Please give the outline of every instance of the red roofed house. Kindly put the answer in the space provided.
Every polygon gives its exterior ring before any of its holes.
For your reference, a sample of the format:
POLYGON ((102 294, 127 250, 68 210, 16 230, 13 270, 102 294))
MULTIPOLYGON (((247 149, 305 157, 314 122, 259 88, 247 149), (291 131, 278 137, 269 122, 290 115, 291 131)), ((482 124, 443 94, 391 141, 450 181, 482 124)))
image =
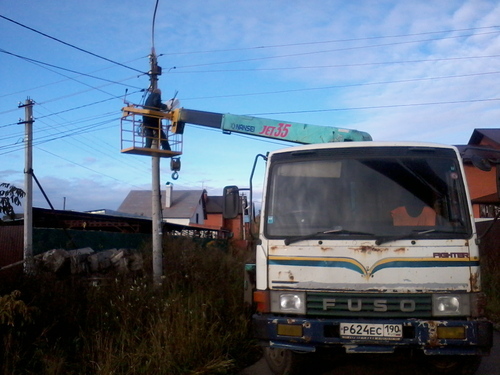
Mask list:
POLYGON ((500 129, 475 129, 467 145, 458 146, 464 161, 464 167, 469 188, 475 218, 483 218, 494 217, 499 208, 500 201, 498 193, 500 174, 500 129))

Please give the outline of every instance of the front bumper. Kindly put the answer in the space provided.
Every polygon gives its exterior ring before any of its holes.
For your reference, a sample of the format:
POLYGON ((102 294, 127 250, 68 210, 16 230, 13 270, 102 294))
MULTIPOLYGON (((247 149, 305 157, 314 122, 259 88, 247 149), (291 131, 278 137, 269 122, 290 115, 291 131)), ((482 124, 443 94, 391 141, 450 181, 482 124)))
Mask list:
POLYGON ((254 314, 253 319, 254 336, 265 344, 278 348, 307 352, 312 352, 321 347, 343 347, 348 352, 379 353, 392 353, 398 348, 418 349, 429 355, 487 355, 492 347, 493 339, 493 328, 491 322, 484 320, 443 320, 401 319, 379 320, 369 319, 348 320, 342 319, 313 319, 302 317, 284 317, 254 314), (366 324, 397 324, 402 326, 402 338, 363 338, 343 337, 340 332, 340 324, 344 322, 366 324), (464 332, 464 338, 442 338, 442 327, 454 327, 464 332))

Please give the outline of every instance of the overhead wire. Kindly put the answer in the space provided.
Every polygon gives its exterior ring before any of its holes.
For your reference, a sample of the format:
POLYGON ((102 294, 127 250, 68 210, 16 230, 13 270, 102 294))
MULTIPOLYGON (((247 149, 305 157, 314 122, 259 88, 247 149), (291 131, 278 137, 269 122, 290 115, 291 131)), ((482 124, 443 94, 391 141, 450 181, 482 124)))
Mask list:
MULTIPOLYGON (((10 55, 29 62, 50 67, 69 72, 77 74, 81 76, 87 77, 103 81, 114 84, 128 86, 120 82, 114 81, 104 78, 80 72, 70 69, 37 60, 16 54, 5 50, 0 48, 0 52, 6 54, 10 55)), ((69 79, 75 79, 70 77, 64 76, 69 79)))
MULTIPOLYGON (((263 46, 258 46, 245 48, 231 49, 184 52, 176 52, 177 55, 182 54, 223 52, 243 50, 254 49, 259 49, 278 48, 331 43, 348 42, 379 39, 396 38, 437 34, 456 32, 480 30, 493 28, 498 29, 500 26, 496 25, 482 27, 458 29, 452 30, 434 31, 419 33, 394 35, 378 36, 358 38, 352 38, 324 41, 319 41, 263 46)), ((75 45, 54 37, 2 15, 0 17, 19 26, 75 49, 125 68, 144 74, 145 72, 131 67, 79 47, 75 45)), ((371 48, 375 47, 410 43, 430 41, 457 38, 480 35, 499 32, 498 30, 491 32, 453 36, 404 42, 396 42, 387 44, 353 47, 342 49, 337 49, 332 51, 357 49, 360 48, 371 48)), ((154 49, 154 23, 153 21, 152 38, 152 45, 154 49)), ((287 55, 271 57, 270 58, 286 57, 291 56, 296 56, 301 54, 295 54, 291 55, 287 55)), ((303 54, 330 52, 333 50, 324 51, 308 52, 303 54)), ((156 17, 158 2, 156 2, 154 13, 154 17, 156 17)), ((171 53, 163 53, 160 55, 168 55, 171 53)), ((222 63, 231 63, 229 62, 219 62, 222 63)))
MULTIPOLYGON (((110 150, 116 150, 116 145, 111 145, 105 141, 100 137, 93 136, 92 138, 88 138, 88 133, 83 134, 76 146, 82 146, 113 159, 122 164, 126 164, 130 169, 130 167, 139 171, 144 172, 144 168, 140 168, 133 164, 128 162, 126 163, 123 158, 118 158, 116 152, 110 152, 110 150), (99 143, 101 147, 98 146, 99 143)), ((69 121, 60 116, 64 112, 60 112, 45 116, 37 117, 37 120, 56 115, 56 116, 61 118, 64 122, 59 122, 54 125, 46 124, 50 127, 57 131, 62 127, 66 128, 71 125, 75 125, 73 121, 69 121)), ((116 116, 116 112, 111 112, 99 115, 100 119, 106 116, 116 116)), ((119 118, 114 117, 113 122, 119 123, 119 118)), ((92 117, 85 119, 85 121, 93 121, 92 117)), ((95 130, 97 131, 104 130, 100 128, 95 130)), ((41 105, 42 109, 43 105, 41 105)))
POLYGON ((183 98, 183 100, 194 100, 207 99, 241 97, 251 96, 270 95, 299 92, 336 89, 341 88, 356 87, 378 85, 385 85, 416 82, 423 81, 429 81, 462 78, 468 78, 476 76, 493 75, 500 74, 500 71, 491 71, 493 72, 488 72, 465 74, 458 75, 442 76, 405 79, 403 80, 387 81, 369 82, 348 84, 324 86, 320 87, 313 87, 297 89, 278 90, 270 91, 265 91, 249 93, 220 95, 214 96, 193 97, 183 98))
MULTIPOLYGON (((54 115, 56 115, 88 107, 103 103, 120 98, 122 98, 119 96, 114 96, 112 97, 97 101, 70 108, 56 112, 54 112, 49 115, 42 116, 40 117, 36 117, 36 119, 40 119, 54 115)), ((1 114, 3 114, 11 112, 17 111, 20 109, 16 108, 0 113, 1 114)), ((8 126, 17 125, 17 123, 9 123, 11 124, 0 125, 0 128, 6 127, 8 126)), ((45 104, 52 101, 55 101, 55 99, 46 101, 40 103, 37 102, 36 104, 45 104)), ((134 94, 143 91, 142 89, 141 89, 130 94, 134 94)), ((68 96, 63 97, 66 98, 70 96, 68 96)))
MULTIPOLYGON (((126 163, 107 151, 108 148, 113 148, 114 146, 107 145, 100 149, 94 147, 95 142, 99 142, 99 138, 95 137, 87 143, 83 141, 85 135, 91 132, 98 131, 106 129, 106 127, 101 127, 109 122, 113 123, 113 125, 119 121, 114 112, 98 115, 99 119, 110 115, 115 117, 108 121, 102 121, 93 125, 86 125, 82 127, 74 128, 75 124, 79 122, 85 122, 92 121, 93 117, 76 121, 66 121, 66 123, 58 123, 54 126, 45 123, 48 126, 54 131, 50 133, 47 128, 37 128, 37 133, 42 135, 45 131, 47 134, 38 137, 34 146, 41 144, 64 138, 70 138, 80 134, 79 142, 75 146, 80 148, 84 147, 100 153, 123 164, 126 164, 128 168, 136 169, 138 171, 143 172, 146 170, 129 162, 126 163), (74 127, 67 129, 68 124, 74 127)), ((12 152, 24 147, 23 143, 18 141, 5 147, 0 147, 0 150, 8 150, 8 152, 12 152)), ((36 119, 38 123, 44 123, 44 119, 70 111, 68 110, 58 112, 47 115, 38 116, 36 119)), ((43 104, 37 103, 38 108, 44 108, 43 104)), ((78 107, 72 109, 82 108, 90 104, 78 107)), ((21 139, 17 134, 13 138, 21 139)), ((99 101, 99 103, 104 101, 99 101)))
MULTIPOLYGON (((120 98, 120 96, 114 96, 109 98, 89 103, 74 107, 51 113, 52 114, 40 117, 36 118, 39 119, 55 115, 57 115, 80 109, 103 103, 120 98)), ((40 103, 41 104, 45 104, 49 102, 51 102, 51 100, 40 103)), ((133 94, 137 93, 142 91, 143 90, 138 90, 138 91, 131 93, 133 94)))
POLYGON ((224 49, 218 49, 195 51, 179 51, 167 53, 163 53, 159 56, 179 55, 202 54, 208 53, 231 52, 250 50, 255 50, 275 48, 284 48, 301 46, 301 47, 310 45, 325 44, 373 40, 380 39, 405 37, 447 33, 468 31, 497 28, 500 28, 500 25, 490 25, 492 26, 476 27, 472 28, 456 29, 426 32, 405 34, 388 35, 374 36, 370 37, 352 38, 338 39, 323 41, 315 41, 269 45, 247 47, 224 49))
MULTIPOLYGON (((338 111, 357 110, 376 109, 402 107, 436 105, 479 102, 484 101, 495 101, 500 100, 497 98, 493 98, 489 99, 472 99, 461 101, 433 102, 425 103, 398 104, 379 106, 357 107, 345 108, 323 109, 318 109, 294 111, 268 112, 264 113, 255 113, 251 115, 266 115, 287 114, 308 113, 327 112, 338 111)), ((359 84, 355 84, 355 86, 364 85, 385 84, 417 81, 435 79, 447 79, 452 78, 473 76, 477 75, 496 74, 500 73, 500 72, 490 72, 456 76, 422 78, 407 80, 380 82, 376 82, 359 84)), ((301 91, 317 89, 327 89, 352 86, 354 85, 337 85, 335 86, 331 86, 319 88, 315 88, 292 90, 285 90, 286 92, 301 91)), ((45 118, 57 114, 63 113, 72 110, 81 108, 90 105, 103 102, 112 99, 108 99, 97 102, 67 110, 62 111, 41 117, 39 118, 45 118)), ((230 97, 237 96, 273 94, 281 94, 285 91, 275 91, 262 93, 264 92, 250 94, 230 95, 230 97)), ((79 134, 79 130, 68 134, 62 134, 52 140, 58 139, 79 134)), ((87 132, 87 129, 82 131, 87 132)), ((118 118, 115 119, 117 122, 118 118)))
POLYGON ((172 71, 172 74, 181 74, 204 73, 219 73, 234 72, 257 71, 275 71, 288 70, 311 69, 343 68, 356 67, 360 67, 386 65, 392 65, 412 63, 425 63, 447 61, 464 60, 477 59, 496 58, 500 57, 499 53, 494 55, 470 56, 428 59, 408 60, 377 62, 350 63, 346 64, 313 65, 305 66, 277 67, 268 67, 260 68, 254 67, 250 68, 230 69, 197 70, 172 71))
MULTIPOLYGON (((465 31, 483 29, 498 28, 498 26, 487 26, 489 27, 473 28, 453 30, 438 31, 423 33, 401 35, 385 36, 363 38, 359 38, 339 40, 318 42, 299 43, 268 46, 258 47, 261 48, 285 47, 308 44, 313 44, 322 43, 320 44, 344 41, 378 39, 391 37, 416 36, 440 33, 448 32, 465 31)), ((88 75, 84 73, 77 73, 82 75, 87 76, 98 79, 102 79, 102 78, 88 75)), ((441 39, 464 37, 464 35, 459 36, 440 38, 441 39)), ((154 47, 154 30, 153 28, 152 35, 152 42, 154 47)), ((112 83, 122 84, 117 82, 103 79, 112 83)), ((75 73, 75 71, 59 67, 58 68, 67 70, 75 73)), ((372 47, 374 46, 366 46, 362 47, 352 47, 355 48, 359 48, 372 47)), ((29 61, 37 61, 29 58, 25 58, 25 59, 29 61)), ((312 53, 320 53, 323 51, 317 51, 315 52, 309 52, 312 53)), ((21 58, 24 58, 19 55, 11 54, 21 58)), ((156 4, 154 16, 156 16, 156 10, 157 4, 156 4)), ((0 50, 0 51, 8 53, 8 52, 4 50, 0 50)), ((214 96, 217 97, 228 97, 226 96, 214 96)), ((46 65, 57 67, 56 66, 49 64, 46 65)), ((260 95, 258 94, 249 94, 252 95, 260 95)), ((213 98, 211 97, 202 97, 205 98, 213 98)), ((5 18, 1 14, 0 17, 5 18)), ((247 60, 239 60, 242 61, 249 61, 247 60)), ((56 38, 52 38, 54 39, 60 41, 56 38)), ((241 95, 246 96, 245 93, 241 95)), ((154 22, 152 27, 154 28, 154 22)), ((240 96, 239 94, 234 96, 240 96)), ((230 63, 228 62, 222 62, 225 63, 230 63)), ((411 41, 411 43, 416 41, 411 41)))
MULTIPOLYGON (((56 154, 43 148, 37 147, 37 149, 53 156, 61 159, 65 161, 78 166, 81 168, 88 170, 92 172, 106 177, 121 183, 125 182, 101 171, 98 171, 84 165, 80 163, 75 162, 69 159, 56 154)), ((128 185, 135 186, 134 184, 130 184, 128 185)))
POLYGON ((276 112, 256 113, 250 114, 256 116, 268 115, 289 114, 314 113, 329 112, 342 111, 361 110, 382 109, 395 108, 408 107, 423 106, 440 105, 459 104, 474 103, 487 102, 500 101, 500 98, 486 98, 482 99, 473 99, 463 100, 435 102, 411 103, 397 104, 385 105, 369 106, 355 107, 339 108, 325 109, 305 110, 276 112))
POLYGON ((73 44, 66 42, 42 32, 33 28, 20 23, 12 19, 2 15, 0 15, 0 18, 4 19, 15 24, 19 26, 27 29, 48 38, 70 47, 98 58, 128 69, 143 74, 144 72, 140 70, 131 67, 97 54, 76 46, 73 44))
POLYGON ((305 56, 316 54, 337 52, 373 48, 401 45, 407 44, 427 42, 441 40, 463 38, 491 34, 498 34, 500 31, 492 31, 490 32, 480 33, 446 37, 429 39, 424 39, 408 41, 387 43, 369 45, 348 47, 317 51, 301 52, 289 54, 242 59, 226 61, 212 62, 202 63, 172 67, 172 69, 180 69, 196 67, 229 64, 247 62, 259 61, 282 58, 305 56))
MULTIPOLYGON (((499 74, 499 70, 494 72, 488 72, 469 74, 449 76, 418 78, 403 80, 374 82, 354 84, 338 85, 310 88, 262 92, 213 96, 190 98, 184 98, 183 100, 203 99, 212 98, 234 97, 243 96, 261 95, 280 94, 292 92, 298 92, 316 90, 321 90, 348 87, 387 84, 404 83, 420 81, 461 78, 484 75, 499 74)), ((115 97, 91 103, 57 112, 41 117, 42 118, 78 109, 115 99, 118 97, 115 97)), ((295 111, 287 112, 279 112, 267 113, 269 114, 300 113, 317 112, 321 110, 305 110, 299 112, 295 111)), ((370 107, 370 109, 379 108, 384 108, 385 106, 380 107, 376 106, 370 107)), ((325 111, 342 110, 340 109, 325 109, 325 111)), ((2 127, 13 125, 16 124, 7 124, 2 127)), ((407 103, 403 106, 409 106, 407 103)), ((421 104, 412 104, 415 105, 423 105, 421 104)), ((430 105, 433 103, 429 103, 426 105, 430 105)), ((353 110, 352 108, 345 110, 353 110)), ((355 108, 359 110, 363 108, 355 108)))
MULTIPOLYGON (((22 90, 15 92, 0 94, 0 98, 19 94, 23 93, 27 91, 31 91, 35 90, 49 86, 59 84, 65 82, 69 80, 73 80, 73 77, 68 77, 56 72, 54 72, 66 78, 64 79, 37 86, 22 90)), ((116 81, 110 81, 114 83, 120 83, 132 79, 140 77, 140 75, 135 75, 116 81)), ((104 70, 110 69, 110 66, 104 67, 91 72, 93 73, 98 72, 104 70)), ((130 62, 145 58, 141 57, 127 61, 130 62)), ((126 86, 133 88, 138 88, 131 85, 126 86)))

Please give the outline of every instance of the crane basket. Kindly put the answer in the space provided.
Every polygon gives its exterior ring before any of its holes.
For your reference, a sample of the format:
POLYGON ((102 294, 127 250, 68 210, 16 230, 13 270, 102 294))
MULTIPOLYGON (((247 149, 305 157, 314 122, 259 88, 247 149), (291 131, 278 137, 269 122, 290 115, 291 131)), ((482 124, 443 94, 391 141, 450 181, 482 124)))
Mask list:
POLYGON ((174 133, 171 124, 172 112, 164 112, 155 110, 145 109, 136 105, 130 104, 122 108, 121 127, 121 153, 167 157, 174 157, 182 154, 182 141, 183 135, 178 133, 174 133), (157 120, 158 126, 152 127, 150 126, 146 127, 143 123, 143 116, 157 120), (161 147, 167 145, 169 147, 161 147))

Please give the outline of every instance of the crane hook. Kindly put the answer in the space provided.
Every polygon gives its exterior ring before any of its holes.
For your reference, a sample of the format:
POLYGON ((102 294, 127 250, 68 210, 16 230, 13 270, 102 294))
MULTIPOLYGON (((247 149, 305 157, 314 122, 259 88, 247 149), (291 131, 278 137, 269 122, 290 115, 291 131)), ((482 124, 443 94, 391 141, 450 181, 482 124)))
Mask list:
POLYGON ((177 180, 179 176, 178 173, 179 170, 180 172, 181 166, 180 158, 176 157, 178 158, 172 158, 171 160, 171 164, 170 166, 172 171, 173 171, 172 175, 172 179, 177 180))

